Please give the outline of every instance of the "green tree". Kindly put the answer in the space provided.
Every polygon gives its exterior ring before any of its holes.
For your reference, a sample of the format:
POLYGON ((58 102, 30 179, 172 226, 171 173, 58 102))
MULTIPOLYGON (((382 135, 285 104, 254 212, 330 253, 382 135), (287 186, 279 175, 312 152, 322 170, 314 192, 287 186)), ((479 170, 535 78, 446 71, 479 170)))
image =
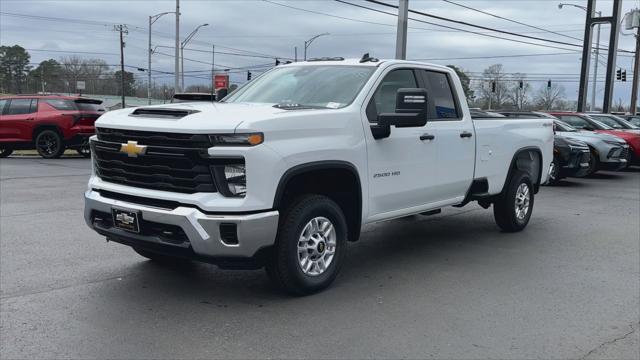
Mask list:
MULTIPOLYGON (((134 73, 125 71, 124 74, 124 96, 133 96, 135 93, 135 89, 136 81, 135 83, 134 73)), ((113 81, 117 84, 117 88, 116 92, 117 96, 122 94, 121 88, 122 90, 121 81, 121 71, 119 70, 113 73, 113 81)))
POLYGON ((471 101, 475 98, 474 93, 470 86, 470 80, 468 76, 464 71, 464 70, 454 65, 448 65, 446 66, 454 70, 460 79, 467 101, 471 101))
POLYGON ((12 46, 0 46, 0 92, 7 93, 21 93, 26 88, 27 76, 29 69, 30 55, 25 49, 18 45, 12 46))
POLYGON ((50 92, 62 92, 65 90, 62 78, 62 68, 59 62, 53 59, 49 59, 41 62, 36 68, 29 72, 29 76, 38 86, 39 91, 50 92))

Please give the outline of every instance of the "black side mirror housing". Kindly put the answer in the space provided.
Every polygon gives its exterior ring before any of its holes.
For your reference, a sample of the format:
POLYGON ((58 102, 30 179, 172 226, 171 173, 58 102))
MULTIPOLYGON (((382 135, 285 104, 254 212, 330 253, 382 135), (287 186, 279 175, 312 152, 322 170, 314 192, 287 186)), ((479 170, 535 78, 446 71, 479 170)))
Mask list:
POLYGON ((390 136, 390 126, 401 127, 419 127, 424 126, 427 122, 427 91, 423 88, 402 88, 397 90, 396 99, 396 106, 395 113, 383 113, 378 115, 377 120, 377 124, 371 126, 372 133, 375 139, 385 138, 390 136))

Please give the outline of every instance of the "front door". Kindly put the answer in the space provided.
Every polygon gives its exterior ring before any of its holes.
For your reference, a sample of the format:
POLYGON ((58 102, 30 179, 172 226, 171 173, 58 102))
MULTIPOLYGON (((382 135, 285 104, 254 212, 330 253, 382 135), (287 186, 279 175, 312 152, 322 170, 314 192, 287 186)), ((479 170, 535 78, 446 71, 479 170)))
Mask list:
MULTIPOLYGON (((401 215, 426 206, 434 202, 437 197, 433 190, 437 175, 437 136, 434 132, 430 123, 422 127, 392 128, 389 138, 374 139, 370 131, 366 128, 369 186, 369 220, 374 220, 401 215)), ((396 67, 388 71, 379 82, 374 93, 367 100, 366 117, 369 123, 376 123, 378 114, 395 112, 396 96, 397 90, 401 88, 420 88, 415 69, 396 67)))

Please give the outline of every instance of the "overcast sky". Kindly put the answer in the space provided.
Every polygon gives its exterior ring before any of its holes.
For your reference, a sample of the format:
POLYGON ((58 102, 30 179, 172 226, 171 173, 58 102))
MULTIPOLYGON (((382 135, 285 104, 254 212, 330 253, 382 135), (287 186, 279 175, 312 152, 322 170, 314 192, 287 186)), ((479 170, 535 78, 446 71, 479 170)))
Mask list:
MULTIPOLYGON (((181 37, 185 36, 200 24, 209 23, 208 27, 202 27, 185 52, 185 71, 190 75, 185 80, 187 84, 206 83, 211 61, 211 45, 216 44, 215 62, 218 69, 252 67, 254 74, 275 62, 272 57, 294 58, 294 47, 298 46, 298 57, 302 58, 304 41, 315 34, 327 32, 331 34, 318 38, 308 50, 308 57, 329 56, 360 57, 365 51, 378 58, 393 58, 395 51, 395 17, 331 0, 252 0, 181 0, 181 37), (235 56, 219 52, 261 55, 266 57, 235 56)), ((127 24, 130 32, 126 36, 125 63, 141 77, 145 77, 135 67, 147 68, 148 16, 167 11, 175 11, 175 0, 140 0, 118 1, 96 0, 73 1, 67 0, 0 0, 0 44, 5 45, 20 45, 28 49, 35 63, 51 58, 73 55, 89 58, 102 58, 110 64, 119 64, 119 45, 117 33, 112 30, 114 24, 127 24)), ((491 64, 502 63, 508 73, 520 72, 528 74, 535 89, 546 84, 547 77, 564 85, 568 99, 576 98, 581 54, 571 46, 524 39, 519 40, 559 47, 551 48, 502 40, 453 30, 412 20, 409 25, 408 59, 422 59, 441 64, 456 64, 475 75, 491 64), (548 53, 553 55, 483 59, 477 57, 523 55, 548 53)), ((557 8, 560 1, 536 0, 487 1, 452 0, 457 3, 537 27, 541 30, 521 25, 438 0, 409 0, 410 8, 440 16, 522 34, 580 45, 584 31, 585 11, 573 7, 557 8)), ((175 15, 162 16, 154 25, 152 42, 158 52, 153 55, 153 70, 173 72, 173 53, 175 26, 175 15)), ((616 83, 615 102, 619 98, 628 103, 633 58, 629 54, 621 54, 616 63, 627 70, 629 80, 626 84, 616 83)), ((415 19, 491 34, 485 30, 475 29, 411 14, 415 19)), ((634 36, 620 36, 619 49, 634 50, 634 36)), ((598 0, 598 8, 605 16, 611 13, 612 1, 598 0)), ((640 5, 639 0, 623 0, 623 14, 640 5)), ((353 3, 386 11, 395 10, 359 0, 345 0, 353 3)), ((156 82, 172 82, 172 74, 155 73, 156 82)), ((233 74, 231 79, 241 83, 247 76, 243 69, 233 74)), ((603 26, 601 42, 606 48, 609 31, 603 26)), ((564 1, 573 4, 586 6, 586 1, 564 1)), ((604 76, 605 66, 600 64, 600 79, 604 76)), ((604 86, 601 81, 598 94, 601 98, 604 86)), ((390 4, 397 4, 397 0, 384 0, 390 4)), ((606 60, 606 52, 600 59, 606 60)))

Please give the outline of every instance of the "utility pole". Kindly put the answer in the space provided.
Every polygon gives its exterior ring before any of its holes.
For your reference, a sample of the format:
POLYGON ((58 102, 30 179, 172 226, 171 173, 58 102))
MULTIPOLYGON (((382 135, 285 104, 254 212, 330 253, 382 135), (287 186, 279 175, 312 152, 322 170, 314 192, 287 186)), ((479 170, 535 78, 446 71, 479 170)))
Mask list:
POLYGON ((636 37, 636 46, 634 64, 634 70, 632 88, 630 110, 631 114, 636 115, 637 109, 638 89, 640 77, 640 27, 638 27, 636 37))
POLYGON ((297 51, 297 47, 298 46, 294 47, 294 62, 298 62, 297 51))
POLYGON ((151 105, 151 80, 152 82, 151 75, 151 57, 153 52, 151 38, 152 28, 152 24, 164 15, 169 14, 174 12, 164 12, 149 17, 149 21, 148 48, 148 66, 147 70, 148 74, 148 82, 147 86, 148 104, 151 105))
POLYGON ((408 23, 408 0, 399 0, 398 15, 397 31, 396 48, 396 53, 395 58, 401 60, 406 60, 407 31, 408 23))
POLYGON ((212 100, 215 93, 215 48, 215 44, 213 44, 212 47, 212 58, 211 77, 211 90, 212 100))
POLYGON ((179 27, 180 9, 179 0, 176 0, 176 12, 175 10, 176 18, 175 44, 175 68, 174 73, 175 77, 174 86, 174 93, 180 92, 180 82, 179 84, 180 74, 179 72, 180 68, 180 56, 179 58, 180 44, 179 27))
POLYGON ((125 45, 124 40, 124 34, 128 34, 128 31, 126 25, 117 25, 113 28, 120 33, 120 55, 121 77, 121 96, 122 108, 125 108, 125 84, 124 55, 124 49, 125 45))
POLYGON ((45 87, 44 72, 44 67, 41 63, 40 68, 41 66, 41 82, 42 92, 44 95, 45 91, 45 87))

